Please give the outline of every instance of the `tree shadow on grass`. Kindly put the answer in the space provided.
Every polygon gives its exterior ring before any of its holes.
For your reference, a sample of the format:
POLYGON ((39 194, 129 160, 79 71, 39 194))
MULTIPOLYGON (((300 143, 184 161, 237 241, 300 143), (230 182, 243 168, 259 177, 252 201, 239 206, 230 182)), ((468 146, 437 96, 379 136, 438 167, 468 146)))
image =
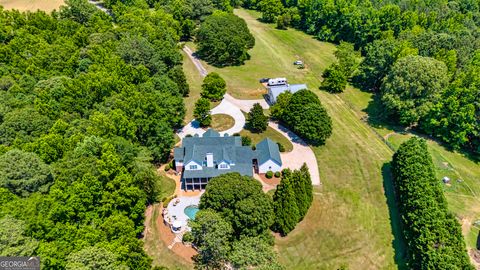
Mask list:
POLYGON ((401 218, 398 207, 396 203, 396 199, 395 194, 393 183, 393 178, 391 172, 391 166, 390 162, 388 162, 383 164, 382 168, 382 172, 384 191, 388 208, 389 208, 390 223, 392 231, 394 238, 392 242, 392 245, 394 249, 394 260, 399 270, 408 269, 406 264, 407 256, 407 247, 405 241, 404 235, 403 235, 401 218))
POLYGON ((374 94, 369 102, 367 107, 363 111, 367 113, 368 117, 367 121, 369 125, 375 128, 384 128, 392 130, 396 132, 400 132, 401 133, 405 132, 405 127, 400 125, 398 122, 394 121, 392 115, 388 114, 386 109, 381 102, 380 95, 374 94))

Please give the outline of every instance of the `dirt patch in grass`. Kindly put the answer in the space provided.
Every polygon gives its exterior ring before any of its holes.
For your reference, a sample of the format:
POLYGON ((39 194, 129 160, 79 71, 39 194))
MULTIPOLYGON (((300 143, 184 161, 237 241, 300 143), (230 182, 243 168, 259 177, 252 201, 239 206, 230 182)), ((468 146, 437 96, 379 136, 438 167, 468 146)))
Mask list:
POLYGON ((35 11, 40 10, 48 12, 55 10, 53 9, 59 10, 59 7, 64 4, 64 0, 0 0, 0 5, 4 7, 7 11, 8 10, 14 9, 22 11, 35 11))
POLYGON ((235 122, 234 118, 229 115, 223 114, 216 114, 212 115, 212 121, 211 128, 212 128, 218 131, 224 131, 229 129, 233 127, 235 123, 235 122))

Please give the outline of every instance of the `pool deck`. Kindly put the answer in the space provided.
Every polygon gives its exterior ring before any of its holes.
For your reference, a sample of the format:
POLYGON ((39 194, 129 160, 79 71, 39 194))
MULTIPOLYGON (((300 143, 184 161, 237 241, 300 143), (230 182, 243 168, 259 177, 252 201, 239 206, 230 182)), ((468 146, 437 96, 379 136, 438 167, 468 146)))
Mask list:
POLYGON ((169 214, 165 216, 167 222, 171 224, 172 222, 176 220, 181 222, 182 226, 183 227, 187 226, 189 218, 185 213, 184 210, 187 207, 193 205, 198 206, 200 202, 200 197, 201 195, 198 196, 192 197, 179 197, 170 201, 170 202, 167 207, 168 213, 169 214), (174 203, 178 201, 179 202, 175 205, 176 204, 174 203))

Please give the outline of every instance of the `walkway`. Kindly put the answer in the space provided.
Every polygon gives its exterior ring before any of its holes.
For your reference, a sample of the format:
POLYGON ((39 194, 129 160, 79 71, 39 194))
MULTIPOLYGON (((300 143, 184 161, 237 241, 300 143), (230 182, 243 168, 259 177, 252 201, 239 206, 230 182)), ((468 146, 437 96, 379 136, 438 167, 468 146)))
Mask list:
POLYGON ((318 168, 318 164, 315 156, 311 148, 299 137, 294 133, 283 126, 275 122, 270 121, 269 126, 279 132, 290 140, 293 146, 293 150, 290 152, 281 153, 281 157, 284 168, 297 169, 301 168, 304 163, 306 163, 309 169, 311 175, 312 185, 320 185, 320 177, 318 168))

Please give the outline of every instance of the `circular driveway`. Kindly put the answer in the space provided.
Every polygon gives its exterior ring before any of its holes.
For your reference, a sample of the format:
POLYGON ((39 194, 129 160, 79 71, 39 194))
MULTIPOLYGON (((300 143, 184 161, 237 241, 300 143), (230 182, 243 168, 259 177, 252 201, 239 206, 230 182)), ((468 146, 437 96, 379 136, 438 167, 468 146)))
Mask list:
MULTIPOLYGON (((234 133, 238 133, 244 128, 246 121, 245 117, 240 108, 231 102, 224 98, 221 103, 211 110, 211 115, 220 114, 225 114, 231 116, 235 121, 234 126, 227 130, 219 132, 223 137, 224 134, 233 135, 234 133)), ((177 135, 182 139, 187 135, 196 135, 194 134, 202 135, 206 130, 202 129, 197 121, 193 120, 185 126, 179 131, 178 131, 177 135)))

